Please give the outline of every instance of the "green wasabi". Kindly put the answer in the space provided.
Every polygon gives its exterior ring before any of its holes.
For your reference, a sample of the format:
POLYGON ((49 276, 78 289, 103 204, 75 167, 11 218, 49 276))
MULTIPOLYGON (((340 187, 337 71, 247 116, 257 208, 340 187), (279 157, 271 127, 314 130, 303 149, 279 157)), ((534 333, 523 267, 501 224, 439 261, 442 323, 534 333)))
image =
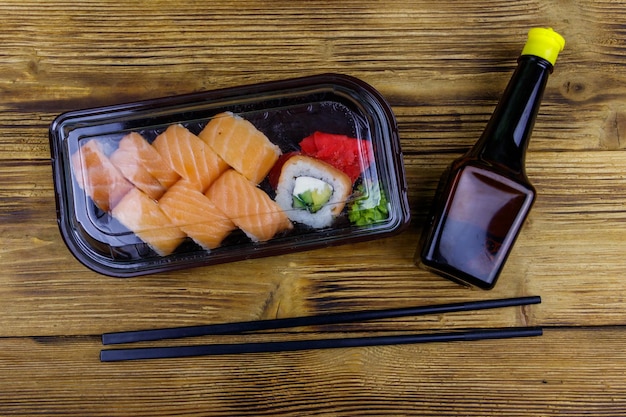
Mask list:
POLYGON ((389 206, 387 198, 384 192, 380 187, 378 182, 374 182, 368 189, 364 184, 358 185, 355 194, 356 198, 349 207, 348 212, 348 217, 351 223, 357 226, 366 226, 374 224, 387 219, 389 215, 389 206))

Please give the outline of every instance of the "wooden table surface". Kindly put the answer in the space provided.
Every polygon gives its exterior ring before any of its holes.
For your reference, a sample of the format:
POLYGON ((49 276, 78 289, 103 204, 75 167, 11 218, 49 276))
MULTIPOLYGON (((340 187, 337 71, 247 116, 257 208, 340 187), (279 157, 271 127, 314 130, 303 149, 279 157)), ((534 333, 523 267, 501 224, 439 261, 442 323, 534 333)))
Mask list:
MULTIPOLYGON (((5 0, 0 3, 0 376, 0 415, 143 416, 169 415, 296 416, 436 416, 620 416, 626 411, 626 4, 610 0, 528 1, 252 1, 57 1, 5 0), (65 247, 57 227, 48 138, 48 125, 59 113, 70 110, 295 77, 328 72, 344 73, 360 78, 377 88, 389 101, 397 117, 406 168, 412 217, 409 229, 392 238, 282 256, 127 279, 104 277, 83 267, 65 247), (495 290, 468 289, 414 267, 413 254, 437 181, 445 166, 476 142, 514 68, 529 27, 552 26, 568 40, 548 84, 527 157, 527 170, 539 196, 495 290), (544 335, 538 338, 339 349, 113 363, 98 361, 103 332, 476 300, 540 294, 542 305, 317 328, 306 328, 255 336, 253 340, 340 337, 476 327, 544 326, 544 335)), ((203 342, 243 342, 244 337, 203 338, 203 342)))

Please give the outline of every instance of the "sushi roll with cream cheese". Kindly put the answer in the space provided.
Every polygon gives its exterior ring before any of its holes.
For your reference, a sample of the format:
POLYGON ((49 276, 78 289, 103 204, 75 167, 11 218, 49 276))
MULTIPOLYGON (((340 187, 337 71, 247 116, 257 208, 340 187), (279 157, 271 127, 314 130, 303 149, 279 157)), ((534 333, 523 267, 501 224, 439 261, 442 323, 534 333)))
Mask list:
POLYGON ((346 174, 329 164, 318 159, 302 155, 295 155, 287 160, 283 165, 279 179, 275 199, 278 204, 292 221, 304 224, 314 228, 322 228, 330 226, 335 218, 341 213, 352 191, 352 181, 346 174))

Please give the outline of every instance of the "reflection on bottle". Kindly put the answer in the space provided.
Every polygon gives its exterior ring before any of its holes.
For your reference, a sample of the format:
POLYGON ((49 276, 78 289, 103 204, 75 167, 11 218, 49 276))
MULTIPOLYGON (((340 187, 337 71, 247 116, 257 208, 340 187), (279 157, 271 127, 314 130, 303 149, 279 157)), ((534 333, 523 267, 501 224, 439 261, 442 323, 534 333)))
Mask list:
POLYGON ((474 277, 488 284, 492 284, 501 269, 515 237, 533 201, 534 190, 520 185, 492 172, 473 166, 468 166, 458 174, 452 186, 456 191, 449 200, 447 208, 434 233, 437 237, 428 248, 426 260, 438 265, 446 265, 446 270, 442 272, 452 276, 462 275, 465 281, 471 281, 470 277, 474 277))

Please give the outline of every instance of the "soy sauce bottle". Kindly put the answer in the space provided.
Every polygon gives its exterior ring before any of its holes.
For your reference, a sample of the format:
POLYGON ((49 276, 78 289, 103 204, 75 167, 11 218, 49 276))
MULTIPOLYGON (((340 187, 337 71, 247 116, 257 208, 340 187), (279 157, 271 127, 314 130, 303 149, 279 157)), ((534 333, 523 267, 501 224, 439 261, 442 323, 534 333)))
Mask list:
POLYGON ((518 60, 518 65, 505 91, 483 133, 475 145, 463 156, 453 162, 443 175, 434 200, 431 215, 423 233, 415 261, 422 267, 458 282, 486 289, 493 288, 532 205, 536 193, 525 172, 525 154, 546 84, 559 52, 564 48, 565 40, 551 29, 535 28, 529 31, 527 41, 518 60))

